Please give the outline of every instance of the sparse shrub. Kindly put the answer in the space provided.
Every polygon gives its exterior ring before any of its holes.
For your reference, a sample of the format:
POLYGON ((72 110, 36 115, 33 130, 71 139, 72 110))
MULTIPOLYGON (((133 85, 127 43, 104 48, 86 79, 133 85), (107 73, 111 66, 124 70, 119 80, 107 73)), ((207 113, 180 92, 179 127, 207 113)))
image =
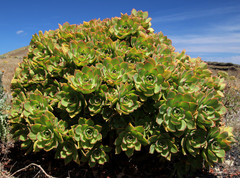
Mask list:
POLYGON ((222 78, 212 76, 207 64, 199 58, 189 58, 184 51, 180 53, 176 52, 169 39, 161 33, 156 34, 151 27, 150 19, 147 12, 137 11, 133 9, 131 15, 122 14, 120 18, 116 17, 111 19, 94 20, 78 25, 62 24, 57 30, 33 35, 30 45, 28 55, 19 66, 12 81, 13 100, 10 120, 14 137, 22 141, 22 147, 34 152, 42 150, 49 151, 53 149, 56 153, 56 158, 63 158, 67 164, 73 160, 78 163, 87 161, 90 166, 101 165, 111 160, 111 156, 123 152, 129 157, 144 147, 151 154, 155 154, 170 161, 176 161, 176 173, 181 176, 187 174, 195 168, 201 168, 203 160, 207 166, 224 160, 225 152, 233 141, 231 129, 222 125, 222 117, 227 112, 221 101, 225 85, 222 78))
POLYGON ((223 102, 225 106, 228 110, 228 113, 226 114, 230 114, 230 115, 235 113, 235 114, 239 111, 240 105, 240 92, 239 85, 235 76, 232 76, 228 75, 228 73, 224 71, 220 71, 219 70, 218 75, 220 78, 224 78, 227 84, 223 92, 224 94, 223 102))
POLYGON ((4 92, 4 89, 2 83, 2 74, 3 74, 0 70, 0 140, 4 142, 6 141, 8 130, 7 118, 6 111, 7 107, 6 106, 6 96, 4 92))
POLYGON ((0 59, 6 59, 6 56, 2 55, 0 55, 0 59))
POLYGON ((230 77, 229 76, 227 72, 223 71, 218 71, 218 73, 217 73, 219 77, 226 79, 230 77))

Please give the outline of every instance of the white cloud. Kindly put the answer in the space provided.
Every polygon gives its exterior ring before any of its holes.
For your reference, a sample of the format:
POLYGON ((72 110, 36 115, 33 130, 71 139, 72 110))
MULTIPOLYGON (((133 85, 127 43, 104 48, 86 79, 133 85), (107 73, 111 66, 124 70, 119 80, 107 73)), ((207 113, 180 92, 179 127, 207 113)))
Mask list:
MULTIPOLYGON (((170 35, 167 37, 172 40, 173 45, 177 51, 181 51, 185 48, 187 52, 202 53, 229 53, 240 54, 240 17, 239 10, 240 6, 238 5, 236 6, 228 6, 219 8, 205 9, 201 9, 201 11, 197 10, 191 10, 180 12, 178 12, 160 17, 153 18, 153 21, 158 22, 167 22, 189 20, 195 20, 196 18, 203 17, 219 16, 227 14, 235 14, 230 17, 232 18, 223 19, 220 21, 213 22, 211 23, 207 22, 203 25, 199 26, 197 30, 191 30, 190 25, 188 30, 188 34, 170 35)), ((178 34, 177 30, 175 34, 178 34)), ((177 25, 181 25, 181 23, 177 25)))
POLYGON ((218 24, 214 24, 211 29, 209 27, 209 30, 215 32, 213 31, 217 32, 216 31, 232 33, 239 33, 240 31, 240 13, 238 14, 234 14, 234 15, 230 17, 232 18, 227 18, 227 20, 223 21, 222 22, 218 24))
POLYGON ((239 12, 239 6, 227 6, 229 7, 224 7, 212 9, 205 9, 207 10, 199 9, 198 11, 198 9, 187 11, 174 13, 170 15, 165 15, 156 17, 152 17, 152 23, 163 22, 177 21, 181 21, 185 20, 198 18, 202 17, 206 17, 220 15, 237 12, 239 12))
POLYGON ((173 42, 179 44, 214 44, 225 43, 223 44, 230 43, 234 43, 239 44, 240 42, 240 32, 239 34, 235 33, 231 33, 233 34, 220 34, 222 35, 214 34, 209 34, 191 35, 173 36, 171 37, 172 41, 173 42))
POLYGON ((184 46, 179 46, 175 45, 176 51, 182 51, 184 48, 187 52, 196 53, 235 53, 240 54, 240 45, 239 47, 235 46, 231 46, 229 45, 230 46, 225 45, 227 46, 215 45, 204 45, 192 46, 188 45, 184 46))
MULTIPOLYGON (((205 34, 192 35, 170 36, 169 37, 172 41, 173 45, 176 49, 176 51, 181 51, 185 49, 187 53, 191 53, 191 55, 198 56, 202 57, 203 60, 209 61, 224 62, 228 62, 236 64, 240 64, 240 33, 232 32, 231 29, 237 29, 238 25, 234 26, 230 26, 228 27, 226 26, 225 30, 220 31, 216 30, 214 34, 214 31, 209 31, 209 33, 205 34), (222 55, 223 57, 220 56, 222 55)), ((209 27, 205 27, 206 32, 209 27)), ((218 27, 214 28, 217 29, 218 27)))
POLYGON ((202 57, 203 60, 223 62, 229 62, 237 64, 240 64, 240 15, 239 11, 240 7, 240 3, 239 5, 212 8, 198 9, 190 9, 183 11, 176 11, 172 13, 169 11, 161 16, 157 16, 153 17, 152 23, 160 24, 160 22, 164 25, 170 28, 174 27, 174 29, 170 29, 174 35, 168 35, 168 38, 172 40, 173 45, 176 49, 176 51, 181 51, 185 49, 187 54, 192 54, 189 56, 197 56, 202 57), (181 28, 178 32, 178 25, 181 28), (203 23, 203 19, 197 19, 205 17, 203 23), (185 23, 186 20, 189 20, 188 23, 185 23), (165 22, 170 23, 166 25, 165 22), (185 24, 184 28, 181 26, 185 24))
POLYGON ((235 25, 222 26, 218 27, 218 29, 224 31, 229 32, 240 31, 240 24, 233 24, 235 25))
POLYGON ((18 34, 18 35, 24 33, 24 31, 22 30, 20 30, 15 33, 18 34))
POLYGON ((234 33, 221 34, 221 35, 210 33, 212 34, 192 35, 172 36, 168 37, 172 40, 173 46, 177 49, 175 50, 180 51, 184 49, 189 52, 196 52, 203 53, 207 52, 218 53, 240 53, 240 34, 234 33))

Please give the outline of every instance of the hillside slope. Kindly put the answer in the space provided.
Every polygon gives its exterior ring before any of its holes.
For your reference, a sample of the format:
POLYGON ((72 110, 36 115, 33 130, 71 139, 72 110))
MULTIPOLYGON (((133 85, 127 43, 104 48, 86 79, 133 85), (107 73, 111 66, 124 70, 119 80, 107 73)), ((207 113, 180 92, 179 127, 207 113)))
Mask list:
POLYGON ((23 57, 27 55, 28 51, 28 46, 26 46, 4 54, 0 56, 0 71, 3 71, 3 74, 2 79, 3 85, 8 94, 10 94, 10 85, 12 78, 13 78, 16 67, 18 67, 18 63, 22 62, 23 57))
POLYGON ((11 51, 0 56, 11 57, 23 57, 27 55, 28 51, 28 46, 24 46, 26 47, 22 47, 18 49, 11 51))

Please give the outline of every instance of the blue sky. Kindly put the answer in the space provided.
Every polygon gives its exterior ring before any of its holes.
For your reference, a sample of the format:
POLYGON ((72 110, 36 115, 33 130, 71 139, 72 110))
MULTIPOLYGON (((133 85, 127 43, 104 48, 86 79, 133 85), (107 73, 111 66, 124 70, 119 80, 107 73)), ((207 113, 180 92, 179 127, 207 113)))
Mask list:
POLYGON ((173 44, 177 51, 182 51, 184 48, 191 57, 200 57, 204 60, 208 61, 229 62, 240 64, 240 0, 135 0, 123 0, 119 1, 109 0, 93 0, 89 1, 71 0, 1 0, 0 13, 0 55, 18 48, 29 45, 32 35, 40 31, 54 30, 58 28, 58 24, 62 24, 65 22, 72 24, 79 24, 85 21, 89 21, 92 19, 103 19, 117 16, 120 17, 121 13, 126 13, 130 14, 132 9, 147 11, 152 19, 152 26, 156 33, 162 31, 168 38, 172 40, 173 44))

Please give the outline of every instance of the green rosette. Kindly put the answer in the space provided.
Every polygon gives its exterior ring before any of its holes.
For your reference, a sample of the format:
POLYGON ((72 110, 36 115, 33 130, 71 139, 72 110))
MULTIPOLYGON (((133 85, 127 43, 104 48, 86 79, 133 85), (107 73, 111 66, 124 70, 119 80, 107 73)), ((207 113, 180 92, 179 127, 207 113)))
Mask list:
POLYGON ((156 118, 156 122, 164 127, 167 132, 172 132, 177 136, 179 136, 183 134, 185 130, 189 130, 196 129, 196 120, 197 104, 195 101, 194 97, 190 94, 177 94, 176 92, 170 91, 167 96, 166 101, 163 101, 156 104, 154 105, 156 106, 160 105, 159 110, 159 112, 156 118))
MULTIPOLYGON (((166 80, 165 82, 164 73, 164 66, 160 65, 157 65, 153 59, 149 59, 147 62, 143 63, 137 63, 136 69, 139 71, 133 76, 133 77, 136 89, 140 92, 143 93, 144 96, 149 97, 159 94, 162 90, 166 90, 169 86, 168 82, 166 80)), ((141 100, 145 100, 143 96, 141 100)))
POLYGON ((85 66, 81 69, 83 70, 75 70, 75 71, 74 75, 69 75, 67 78, 68 82, 69 82, 71 87, 76 91, 80 92, 84 94, 89 94, 99 89, 100 86, 102 81, 101 77, 101 73, 100 70, 93 66, 90 67, 86 66, 85 66))
POLYGON ((77 142, 78 144, 78 148, 83 148, 84 150, 88 150, 92 149, 97 142, 102 140, 101 127, 102 126, 96 125, 94 123, 91 119, 79 118, 78 124, 73 126, 72 129, 74 134, 74 138, 77 142))
POLYGON ((123 131, 119 133, 118 137, 117 138, 114 143, 116 147, 115 148, 115 153, 118 154, 122 151, 124 151, 127 156, 130 157, 133 155, 134 151, 134 150, 139 151, 141 150, 141 145, 145 145, 144 146, 148 144, 148 140, 144 137, 144 130, 142 126, 133 127, 132 124, 129 123, 128 127, 123 131))
POLYGON ((178 148, 176 143, 174 137, 172 137, 167 133, 165 133, 161 134, 158 130, 154 135, 149 138, 150 146, 149 153, 153 154, 155 151, 161 156, 165 158, 170 161, 171 159, 172 154, 174 154, 178 152, 178 148))
POLYGON ((42 149, 46 151, 49 151, 53 149, 56 149, 60 143, 63 143, 63 137, 66 133, 65 129, 66 127, 66 122, 62 121, 58 121, 58 119, 49 111, 44 112, 46 113, 42 113, 42 116, 33 119, 34 123, 30 125, 30 127, 28 137, 33 143, 33 150, 35 151, 39 151, 42 149))

